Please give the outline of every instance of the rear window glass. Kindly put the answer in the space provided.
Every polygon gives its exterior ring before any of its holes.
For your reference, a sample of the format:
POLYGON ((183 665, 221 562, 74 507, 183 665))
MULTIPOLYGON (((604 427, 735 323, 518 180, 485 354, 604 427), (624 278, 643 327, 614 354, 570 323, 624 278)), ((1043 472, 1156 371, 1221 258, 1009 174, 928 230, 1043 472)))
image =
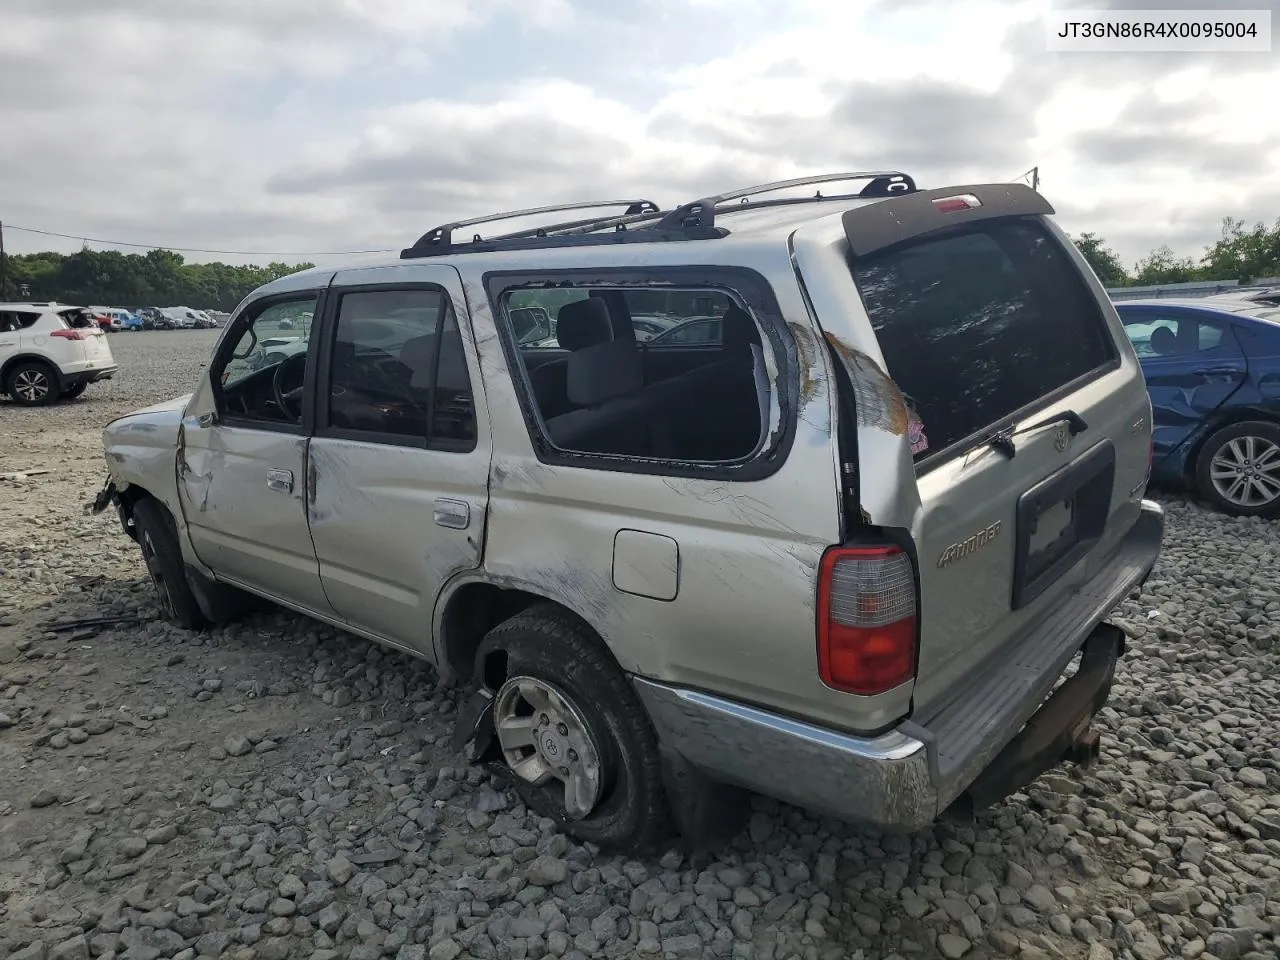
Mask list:
POLYGON ((58 315, 65 323, 68 327, 73 329, 90 327, 94 325, 94 320, 87 310, 77 309, 64 310, 58 311, 58 315))
POLYGON ((1067 255, 1041 225, 1027 220, 992 224, 854 260, 854 275, 891 375, 905 395, 923 436, 913 431, 913 451, 917 462, 987 429, 1026 406, 1113 361, 1116 351, 1098 306, 1067 255))

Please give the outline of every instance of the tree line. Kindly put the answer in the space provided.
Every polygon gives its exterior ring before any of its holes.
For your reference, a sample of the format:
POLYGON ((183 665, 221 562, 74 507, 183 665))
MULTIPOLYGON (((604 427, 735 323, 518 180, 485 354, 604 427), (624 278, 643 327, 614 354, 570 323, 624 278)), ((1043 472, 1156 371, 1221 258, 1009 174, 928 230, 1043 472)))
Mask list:
POLYGON ((1201 257, 1178 256, 1168 245, 1162 245, 1137 262, 1132 271, 1127 271, 1118 256, 1097 234, 1086 232, 1072 239, 1106 287, 1140 286, 1201 281, 1237 281, 1244 283, 1260 278, 1280 276, 1280 218, 1270 227, 1260 222, 1250 227, 1241 219, 1228 217, 1223 219, 1220 238, 1207 248, 1201 257))
MULTIPOLYGON (((0 300, 13 299, 116 306, 177 306, 230 311, 252 290, 264 283, 314 265, 309 263, 235 266, 219 262, 187 263, 179 253, 158 249, 139 254, 84 249, 71 255, 49 252, 10 256, 0 265, 0 300)), ((1198 258, 1177 256, 1169 246, 1160 246, 1127 270, 1118 256, 1097 233, 1086 232, 1072 239, 1106 287, 1115 287, 1196 281, 1248 280, 1280 275, 1280 218, 1270 227, 1261 222, 1249 227, 1243 220, 1228 217, 1223 220, 1221 237, 1198 258)))
POLYGON ((54 301, 81 305, 170 307, 175 306, 230 311, 252 290, 267 282, 314 265, 309 263, 235 266, 219 262, 189 263, 178 253, 157 248, 140 255, 84 249, 69 255, 51 252, 7 256, 0 277, 0 300, 54 301))

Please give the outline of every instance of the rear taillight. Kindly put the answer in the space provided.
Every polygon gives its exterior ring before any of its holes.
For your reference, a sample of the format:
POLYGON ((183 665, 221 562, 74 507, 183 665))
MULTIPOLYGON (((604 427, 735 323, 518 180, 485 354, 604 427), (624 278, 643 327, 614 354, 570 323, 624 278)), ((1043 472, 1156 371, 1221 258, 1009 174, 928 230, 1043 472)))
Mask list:
POLYGON ((80 329, 59 329, 51 332, 50 336, 71 340, 83 340, 88 338, 80 329))
POLYGON ((837 547, 828 549, 821 562, 818 599, 818 646, 820 677, 826 685, 838 690, 861 695, 874 695, 890 690, 915 677, 918 641, 915 580, 911 559, 897 546, 876 547, 837 547))

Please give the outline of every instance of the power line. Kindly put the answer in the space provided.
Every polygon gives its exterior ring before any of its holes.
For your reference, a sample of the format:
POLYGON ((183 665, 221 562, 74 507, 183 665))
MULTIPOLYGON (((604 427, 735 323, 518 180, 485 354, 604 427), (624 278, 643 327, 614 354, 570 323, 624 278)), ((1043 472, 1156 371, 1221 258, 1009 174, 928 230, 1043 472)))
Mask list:
POLYGON ((340 256, 361 255, 396 252, 393 248, 340 251, 242 251, 202 248, 181 247, 101 239, 20 226, 8 222, 7 229, 35 234, 110 246, 119 246, 146 249, 160 249, 175 252, 214 254, 232 256, 278 257, 326 256, 340 256))

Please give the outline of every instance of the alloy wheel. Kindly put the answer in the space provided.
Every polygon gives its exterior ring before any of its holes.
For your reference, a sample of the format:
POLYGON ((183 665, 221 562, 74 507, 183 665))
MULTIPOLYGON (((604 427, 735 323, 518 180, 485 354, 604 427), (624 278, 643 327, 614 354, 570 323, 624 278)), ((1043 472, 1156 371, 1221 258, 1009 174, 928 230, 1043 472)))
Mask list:
POLYGON ((48 375, 39 369, 33 368, 27 368, 18 372, 14 378, 11 389, 23 400, 30 403, 35 403, 41 401, 49 394, 51 387, 48 375))
POLYGON ((1268 505, 1280 497, 1280 446, 1266 438, 1246 435, 1230 439, 1215 453, 1210 463, 1210 479, 1216 491, 1226 500, 1240 507, 1254 509, 1268 505))
POLYGON ((507 765, 514 774, 530 784, 554 786, 557 781, 562 788, 564 813, 571 819, 579 820, 588 816, 599 802, 602 791, 602 767, 600 751, 581 713, 565 693, 550 683, 536 678, 521 676, 507 680, 496 695, 494 705, 495 730, 507 765))

